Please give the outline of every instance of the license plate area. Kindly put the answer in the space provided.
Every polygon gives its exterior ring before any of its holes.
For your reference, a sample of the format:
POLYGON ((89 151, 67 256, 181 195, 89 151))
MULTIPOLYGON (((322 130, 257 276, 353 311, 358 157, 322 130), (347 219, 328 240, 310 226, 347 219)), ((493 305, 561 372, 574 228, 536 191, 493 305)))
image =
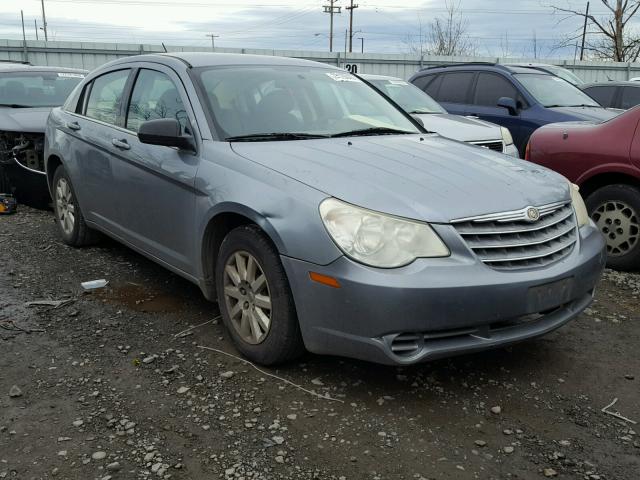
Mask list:
POLYGON ((574 277, 570 277, 561 280, 529 288, 528 295, 528 310, 531 312, 541 312, 553 309, 569 302, 574 296, 574 289, 575 281, 574 277))

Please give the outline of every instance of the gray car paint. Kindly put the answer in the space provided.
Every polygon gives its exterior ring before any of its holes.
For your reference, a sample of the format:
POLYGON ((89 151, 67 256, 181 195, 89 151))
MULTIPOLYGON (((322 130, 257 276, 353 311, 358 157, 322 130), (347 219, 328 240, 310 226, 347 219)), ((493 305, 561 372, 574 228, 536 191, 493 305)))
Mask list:
POLYGON ((52 107, 26 108, 20 108, 0 107, 0 131, 7 131, 33 133, 44 133, 47 119, 52 107))
MULTIPOLYGON (((540 326, 485 343, 488 348, 541 334, 566 322, 590 302, 590 293, 604 265, 604 241, 592 225, 581 228, 579 245, 569 257, 548 267, 513 273, 495 271, 478 261, 448 223, 451 219, 569 200, 568 184, 562 176, 541 167, 434 135, 399 135, 281 142, 231 143, 218 140, 198 100, 197 90, 189 75, 190 66, 260 64, 329 67, 305 61, 265 56, 181 53, 178 58, 171 55, 147 55, 113 61, 89 75, 85 82, 112 69, 145 65, 150 68, 171 69, 180 82, 183 98, 190 106, 188 116, 195 129, 196 153, 138 144, 133 133, 57 108, 50 114, 46 135, 47 176, 51 180, 56 159, 61 159, 75 187, 77 198, 90 226, 99 229, 200 286, 207 298, 215 299, 206 240, 209 223, 222 214, 239 214, 258 224, 274 242, 289 278, 306 347, 317 353, 332 353, 389 363, 410 363, 434 357, 424 354, 406 361, 391 355, 383 337, 401 327, 419 331, 431 328, 445 328, 448 322, 487 322, 504 313, 523 314, 523 301, 530 287, 569 276, 576 276, 576 302, 540 326), (387 270, 367 267, 347 259, 331 240, 319 216, 318 204, 330 195, 373 210, 437 223, 433 226, 452 251, 450 258, 420 259, 403 268, 387 270), (335 275, 345 285, 340 291, 309 282, 310 269, 335 275), (123 152, 112 149, 112 139, 127 139, 132 149, 123 152), (79 122, 80 131, 68 129, 69 122, 79 122), (394 313, 392 307, 404 301, 404 308, 394 313), (376 298, 368 307, 364 299, 376 298)), ((481 340, 469 345, 461 343, 444 353, 448 355, 482 348, 481 340)))
POLYGON ((502 141, 501 131, 499 126, 478 119, 445 113, 432 113, 428 114, 414 114, 414 116, 420 119, 423 123, 426 129, 438 133, 443 136, 457 140, 467 142, 490 141, 502 141))

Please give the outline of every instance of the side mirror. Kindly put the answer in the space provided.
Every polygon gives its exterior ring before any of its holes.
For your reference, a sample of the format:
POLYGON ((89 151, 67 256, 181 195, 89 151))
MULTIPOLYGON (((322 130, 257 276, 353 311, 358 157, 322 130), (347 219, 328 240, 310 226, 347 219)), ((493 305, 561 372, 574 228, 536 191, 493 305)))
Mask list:
POLYGON ((141 142, 146 144, 175 147, 186 150, 195 150, 193 137, 181 134, 181 128, 180 124, 176 119, 170 118, 148 120, 141 124, 138 133, 138 137, 141 142))
POLYGON ((507 97, 500 97, 496 105, 507 109, 510 115, 515 116, 517 115, 518 110, 516 102, 513 98, 507 97))

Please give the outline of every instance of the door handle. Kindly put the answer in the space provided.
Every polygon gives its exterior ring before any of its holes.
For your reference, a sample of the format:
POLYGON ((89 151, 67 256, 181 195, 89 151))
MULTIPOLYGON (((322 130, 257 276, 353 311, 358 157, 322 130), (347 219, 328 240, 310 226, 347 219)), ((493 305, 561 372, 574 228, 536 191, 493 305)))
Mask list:
POLYGON ((112 144, 117 148, 124 150, 128 150, 131 148, 127 141, 125 140, 112 139, 112 144))
POLYGON ((66 125, 67 128, 77 131, 81 129, 81 126, 77 123, 79 122, 67 122, 66 125))

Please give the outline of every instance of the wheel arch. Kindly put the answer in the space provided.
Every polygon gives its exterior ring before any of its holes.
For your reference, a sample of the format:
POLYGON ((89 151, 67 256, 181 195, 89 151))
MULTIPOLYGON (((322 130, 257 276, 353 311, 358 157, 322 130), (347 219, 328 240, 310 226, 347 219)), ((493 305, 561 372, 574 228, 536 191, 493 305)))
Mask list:
POLYGON ((53 191, 52 185, 55 172, 58 167, 63 164, 61 156, 60 156, 55 153, 50 153, 45 161, 45 171, 47 180, 47 184, 53 199, 53 191))
POLYGON ((203 225, 200 243, 201 287, 203 293, 208 300, 216 300, 215 273, 215 267, 221 244, 226 235, 233 229, 243 225, 256 225, 261 229, 274 245, 278 253, 285 253, 285 248, 281 238, 269 220, 263 215, 244 205, 233 203, 218 204, 211 212, 207 220, 203 225))
POLYGON ((578 179, 577 183, 579 184, 581 193, 585 199, 601 187, 614 184, 623 184, 633 186, 640 189, 640 172, 630 169, 628 170, 612 170, 603 171, 589 172, 578 179))

